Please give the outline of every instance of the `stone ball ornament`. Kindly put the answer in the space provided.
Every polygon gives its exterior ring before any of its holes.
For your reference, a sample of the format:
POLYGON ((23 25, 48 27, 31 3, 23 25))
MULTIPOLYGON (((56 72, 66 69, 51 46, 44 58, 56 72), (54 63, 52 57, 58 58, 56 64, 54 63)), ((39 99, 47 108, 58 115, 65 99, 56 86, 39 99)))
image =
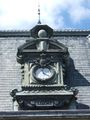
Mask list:
POLYGON ((38 31, 38 37, 41 38, 46 38, 47 36, 47 32, 43 29, 42 29, 38 31))

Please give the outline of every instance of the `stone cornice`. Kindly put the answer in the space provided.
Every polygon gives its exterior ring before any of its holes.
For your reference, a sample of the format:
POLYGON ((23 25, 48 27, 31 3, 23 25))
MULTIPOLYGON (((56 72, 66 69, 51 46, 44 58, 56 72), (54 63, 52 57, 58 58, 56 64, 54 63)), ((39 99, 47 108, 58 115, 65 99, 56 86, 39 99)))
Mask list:
POLYGON ((86 30, 74 29, 62 29, 60 30, 55 30, 54 32, 54 36, 88 36, 90 34, 90 30, 86 30))
POLYGON ((19 120, 23 120, 21 119, 26 120, 30 120, 34 119, 32 120, 38 120, 36 119, 43 120, 41 119, 46 120, 90 120, 90 110, 31 110, 29 111, 24 111, 10 112, 0 112, 0 120, 17 120, 15 119, 19 120))
POLYGON ((30 37, 30 31, 0 31, 0 37, 30 37))
MULTIPOLYGON (((55 37, 60 36, 88 36, 90 34, 90 30, 86 30, 72 29, 63 29, 59 30, 54 30, 53 36, 55 37)), ((0 37, 30 37, 31 35, 30 34, 30 30, 24 30, 22 31, 0 31, 0 37)))

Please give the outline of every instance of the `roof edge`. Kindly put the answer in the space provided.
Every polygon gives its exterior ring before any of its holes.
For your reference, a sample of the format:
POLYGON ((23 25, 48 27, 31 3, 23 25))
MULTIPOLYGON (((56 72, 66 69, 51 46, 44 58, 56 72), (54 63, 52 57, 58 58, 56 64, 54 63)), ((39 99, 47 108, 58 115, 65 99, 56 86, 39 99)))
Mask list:
MULTIPOLYGON (((86 30, 74 29, 62 29, 58 30, 54 30, 53 35, 54 37, 59 36, 88 36, 90 34, 90 30, 86 30)), ((21 31, 17 30, 13 31, 15 30, 11 31, 13 30, 10 31, 10 30, 6 31, 0 31, 0 37, 30 37, 31 35, 30 30, 23 30, 21 31)))
POLYGON ((0 120, 2 120, 3 117, 4 120, 11 119, 9 120, 17 119, 22 120, 23 117, 23 120, 26 119, 24 120, 29 120, 33 118, 34 119, 40 118, 39 119, 39 120, 43 118, 44 120, 49 119, 47 120, 52 120, 52 118, 55 120, 55 119, 58 120, 56 119, 61 120, 68 120, 66 119, 74 120, 72 119, 77 120, 77 119, 82 120, 82 119, 85 120, 90 120, 90 110, 34 110, 34 111, 33 110, 29 111, 21 111, 13 112, 15 111, 11 112, 13 111, 9 112, 0 112, 0 120))

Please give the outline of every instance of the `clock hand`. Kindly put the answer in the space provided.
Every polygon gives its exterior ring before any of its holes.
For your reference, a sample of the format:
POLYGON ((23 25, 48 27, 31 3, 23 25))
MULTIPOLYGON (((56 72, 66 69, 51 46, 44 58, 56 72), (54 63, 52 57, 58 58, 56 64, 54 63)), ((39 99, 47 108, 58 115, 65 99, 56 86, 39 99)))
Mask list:
POLYGON ((50 75, 46 74, 43 70, 43 74, 48 76, 50 75))
POLYGON ((43 74, 49 76, 49 75, 44 72, 42 68, 42 70, 43 74))

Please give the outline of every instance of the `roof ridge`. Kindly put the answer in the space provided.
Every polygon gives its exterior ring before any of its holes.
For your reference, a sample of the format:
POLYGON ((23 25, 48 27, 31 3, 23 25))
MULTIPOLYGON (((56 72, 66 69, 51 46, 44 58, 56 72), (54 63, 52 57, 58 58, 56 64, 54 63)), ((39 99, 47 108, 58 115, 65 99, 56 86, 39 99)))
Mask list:
POLYGON ((62 28, 64 29, 54 29, 55 33, 56 32, 64 31, 62 32, 66 31, 71 32, 75 31, 73 32, 77 31, 75 32, 79 31, 83 32, 84 31, 90 31, 90 29, 71 29, 73 28, 69 29, 68 28, 66 29, 62 28))

